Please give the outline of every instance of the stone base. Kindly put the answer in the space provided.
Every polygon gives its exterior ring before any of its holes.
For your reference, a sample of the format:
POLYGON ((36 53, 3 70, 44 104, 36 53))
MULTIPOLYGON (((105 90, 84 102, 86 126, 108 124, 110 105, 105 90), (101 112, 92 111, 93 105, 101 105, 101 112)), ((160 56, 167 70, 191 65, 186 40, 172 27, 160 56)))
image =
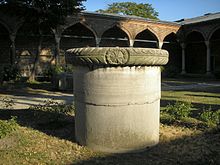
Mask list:
POLYGON ((127 67, 111 67, 90 69, 87 67, 77 67, 74 71, 74 90, 76 113, 75 120, 76 138, 79 143, 97 151, 114 153, 133 152, 140 151, 159 142, 159 119, 161 88, 160 71, 160 67, 142 66, 144 67, 137 66, 131 67, 125 66, 127 67))

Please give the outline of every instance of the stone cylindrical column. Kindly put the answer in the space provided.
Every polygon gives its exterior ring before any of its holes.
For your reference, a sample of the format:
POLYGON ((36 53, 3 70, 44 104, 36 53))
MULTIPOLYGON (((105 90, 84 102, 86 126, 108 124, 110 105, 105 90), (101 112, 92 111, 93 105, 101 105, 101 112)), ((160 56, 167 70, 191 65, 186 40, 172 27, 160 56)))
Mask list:
POLYGON ((74 71, 74 100, 76 109, 75 124, 76 138, 79 143, 97 151, 117 153, 138 151, 154 145, 159 142, 159 120, 160 108, 161 86, 161 80, 160 65, 165 65, 168 61, 168 52, 164 50, 141 48, 79 48, 66 51, 67 62, 78 66, 74 71))
POLYGON ((210 46, 210 42, 209 41, 205 41, 206 46, 207 48, 206 61, 206 74, 209 75, 211 74, 211 59, 210 46))
POLYGON ((181 74, 186 74, 185 60, 185 55, 186 57, 185 52, 186 44, 184 43, 181 44, 182 52, 182 69, 181 74))

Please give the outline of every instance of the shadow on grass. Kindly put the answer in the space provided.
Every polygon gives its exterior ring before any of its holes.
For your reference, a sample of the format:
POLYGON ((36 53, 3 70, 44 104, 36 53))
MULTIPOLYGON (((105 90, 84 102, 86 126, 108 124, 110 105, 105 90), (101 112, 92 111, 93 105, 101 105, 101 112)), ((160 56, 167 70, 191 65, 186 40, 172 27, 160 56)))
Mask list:
POLYGON ((203 165, 220 164, 220 140, 219 142, 220 136, 220 129, 218 128, 210 131, 193 136, 184 136, 181 138, 169 141, 170 142, 161 142, 156 146, 149 149, 143 152, 138 153, 116 154, 110 154, 92 158, 87 160, 82 160, 71 164, 80 164, 91 165, 95 164, 104 165, 116 165, 114 164, 121 165, 160 165, 167 164, 165 165, 173 164, 171 165, 182 164, 188 164, 203 165))
MULTIPOLYGON (((66 104, 72 104, 73 102, 73 96, 72 91, 70 92, 69 93, 64 91, 60 92, 55 91, 51 91, 44 89, 43 88, 43 92, 40 87, 35 89, 36 88, 27 88, 26 84, 24 88, 18 88, 19 84, 15 89, 6 90, 0 89, 0 93, 2 96, 3 97, 4 95, 8 95, 13 98, 14 95, 17 98, 12 100, 14 101, 12 102, 17 103, 23 105, 27 105, 31 106, 32 105, 36 105, 36 103, 42 103, 43 100, 48 100, 52 99, 54 100, 58 100, 65 103, 66 104)), ((41 85, 43 84, 38 84, 41 85)))
MULTIPOLYGON (((158 145, 140 153, 114 154, 95 154, 96 156, 90 158, 85 160, 86 156, 81 158, 76 162, 71 164, 86 164, 115 165, 115 164, 119 165, 152 164, 152 165, 159 164, 198 164, 211 165, 220 164, 220 127, 218 127, 215 129, 198 134, 192 136, 187 134, 178 139, 168 141, 170 136, 161 134, 161 141, 158 145)), ((32 110, 0 110, 0 119, 5 120, 9 119, 12 116, 17 116, 17 122, 22 126, 29 127, 38 130, 47 134, 53 136, 63 139, 69 140, 75 143, 74 126, 74 116, 62 115, 48 112, 32 110)), ((169 134, 176 133, 175 130, 167 133, 169 134)))
POLYGON ((47 134, 48 135, 67 140, 74 142, 75 142, 75 127, 74 116, 68 115, 52 112, 46 112, 38 110, 28 110, 30 109, 24 110, 6 110, 0 109, 0 119, 3 120, 7 120, 11 118, 11 116, 13 116, 17 117, 17 123, 22 126, 27 127, 29 127, 47 134))
MULTIPOLYGON (((31 83, 25 82, 21 82, 17 81, 19 82, 6 83, 8 84, 2 85, 0 83, 0 92, 3 94, 9 94, 15 90, 17 91, 18 90, 22 92, 23 95, 23 93, 27 93, 29 92, 28 89, 37 90, 42 90, 50 92, 58 92, 61 90, 56 89, 52 83, 50 82, 41 82, 31 83)), ((72 94, 72 90, 62 90, 63 93, 67 93, 72 94)))
POLYGON ((20 81, 16 81, 18 82, 8 82, 4 84, 1 84, 0 88, 1 90, 5 90, 8 91, 6 90, 17 89, 21 89, 29 87, 29 88, 36 89, 47 90, 51 90, 52 92, 53 88, 53 87, 51 83, 49 82, 41 82, 31 83, 20 81))

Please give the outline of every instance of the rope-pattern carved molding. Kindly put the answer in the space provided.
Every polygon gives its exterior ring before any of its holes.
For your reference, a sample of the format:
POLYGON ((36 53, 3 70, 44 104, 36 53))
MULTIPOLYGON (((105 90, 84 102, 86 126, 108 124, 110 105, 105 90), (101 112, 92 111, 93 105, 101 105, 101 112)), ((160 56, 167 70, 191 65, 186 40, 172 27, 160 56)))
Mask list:
POLYGON ((86 65, 117 66, 146 66, 161 65, 165 65, 168 61, 168 53, 166 50, 147 48, 135 48, 113 47, 98 48, 91 47, 87 48, 76 48, 67 50, 66 55, 66 62, 70 64, 77 65, 86 65))

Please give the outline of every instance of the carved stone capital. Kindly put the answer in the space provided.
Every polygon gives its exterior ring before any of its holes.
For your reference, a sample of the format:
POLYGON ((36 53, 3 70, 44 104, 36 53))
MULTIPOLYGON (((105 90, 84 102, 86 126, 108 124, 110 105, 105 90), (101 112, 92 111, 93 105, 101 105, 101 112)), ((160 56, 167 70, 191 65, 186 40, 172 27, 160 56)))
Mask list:
POLYGON ((206 46, 209 47, 210 46, 210 42, 209 41, 205 41, 206 46))
POLYGON ((181 43, 180 45, 182 49, 185 49, 186 47, 186 43, 181 43))
POLYGON ((16 34, 13 33, 9 35, 9 37, 12 43, 14 43, 15 42, 16 34))
POLYGON ((99 47, 93 48, 95 47, 90 47, 88 48, 79 48, 71 49, 67 50, 66 55, 66 61, 68 64, 79 65, 84 65, 111 66, 154 66, 165 65, 168 61, 168 53, 166 50, 147 48, 138 48, 116 47, 102 47, 104 48, 99 47))

